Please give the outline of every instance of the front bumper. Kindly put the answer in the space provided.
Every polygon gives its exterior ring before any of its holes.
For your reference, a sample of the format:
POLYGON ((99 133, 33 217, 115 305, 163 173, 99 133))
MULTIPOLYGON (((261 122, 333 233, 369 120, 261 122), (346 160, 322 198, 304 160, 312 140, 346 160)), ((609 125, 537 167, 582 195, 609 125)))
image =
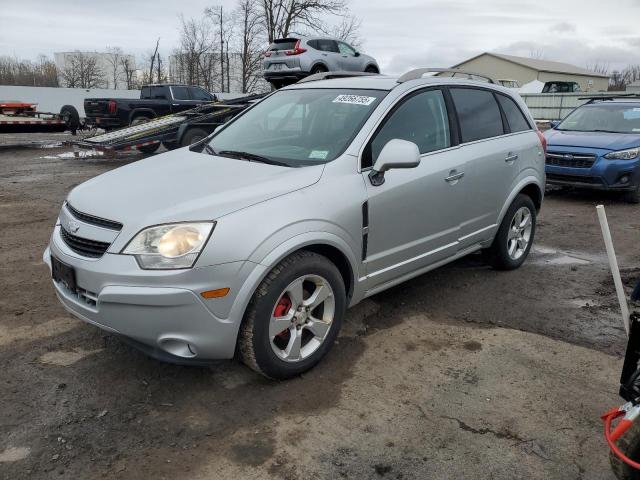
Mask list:
MULTIPOLYGON (((578 168, 545 164, 546 180, 548 184, 579 187, 588 189, 605 190, 624 192, 636 190, 640 185, 640 160, 631 161, 617 160, 609 160, 602 158, 603 152, 595 152, 584 149, 579 152, 594 154, 596 158, 592 166, 588 168, 578 168)), ((568 152, 554 149, 553 153, 563 154, 568 152)), ((575 147, 570 152, 576 152, 575 147)))
POLYGON ((146 353, 159 359, 176 363, 201 363, 207 360, 232 358, 235 352, 236 338, 246 303, 245 294, 239 294, 249 276, 262 267, 248 262, 239 262, 182 270, 160 271, 140 270, 133 256, 105 253, 101 259, 87 259, 74 253, 61 241, 58 225, 54 232, 49 246, 44 253, 43 260, 51 268, 51 255, 75 269, 77 290, 73 291, 63 284, 52 280, 57 296, 64 307, 75 316, 104 330, 129 338, 136 344, 144 345, 146 353), (229 287, 230 293, 223 298, 203 299, 200 292, 229 287))

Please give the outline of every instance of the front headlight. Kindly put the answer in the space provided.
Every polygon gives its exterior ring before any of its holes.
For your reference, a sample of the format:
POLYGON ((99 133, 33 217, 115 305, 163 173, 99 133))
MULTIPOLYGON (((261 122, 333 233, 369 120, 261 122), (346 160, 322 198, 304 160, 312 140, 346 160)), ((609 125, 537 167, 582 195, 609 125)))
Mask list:
POLYGON ((147 228, 138 233, 123 250, 121 254, 134 255, 140 267, 144 269, 172 269, 191 268, 195 262, 207 241, 215 225, 215 222, 203 222, 199 223, 181 223, 161 225, 147 228))
POLYGON ((640 156, 640 147, 635 148, 624 150, 607 153, 603 158, 614 160, 634 160, 640 156))

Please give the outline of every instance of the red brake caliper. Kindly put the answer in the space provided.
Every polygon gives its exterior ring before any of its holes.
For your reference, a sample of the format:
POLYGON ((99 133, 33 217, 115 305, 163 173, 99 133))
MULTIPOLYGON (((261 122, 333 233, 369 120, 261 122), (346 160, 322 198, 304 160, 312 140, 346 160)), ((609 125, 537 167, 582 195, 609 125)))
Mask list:
MULTIPOLYGON (((283 317, 287 315, 291 308, 292 303, 287 294, 284 294, 280 299, 277 304, 274 310, 274 317, 283 317)), ((286 338, 289 334, 289 329, 287 328, 275 336, 282 338, 286 338)))

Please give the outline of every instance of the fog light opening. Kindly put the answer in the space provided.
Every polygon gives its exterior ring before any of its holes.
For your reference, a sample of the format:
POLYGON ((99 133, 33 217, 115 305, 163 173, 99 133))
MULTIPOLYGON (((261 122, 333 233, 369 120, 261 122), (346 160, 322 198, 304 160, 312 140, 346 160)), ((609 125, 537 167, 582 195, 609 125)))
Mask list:
POLYGON ((625 184, 629 182, 630 178, 630 176, 628 175, 624 175, 620 177, 619 182, 623 184, 625 184))

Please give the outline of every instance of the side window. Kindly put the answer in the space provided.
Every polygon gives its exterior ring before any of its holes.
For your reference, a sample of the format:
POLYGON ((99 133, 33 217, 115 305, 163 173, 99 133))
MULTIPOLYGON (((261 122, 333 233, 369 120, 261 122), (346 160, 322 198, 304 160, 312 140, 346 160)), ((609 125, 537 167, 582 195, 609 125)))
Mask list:
POLYGON ((320 50, 318 42, 320 42, 317 40, 311 40, 307 42, 307 45, 316 50, 320 50))
POLYGON ((150 98, 155 99, 167 99, 166 92, 166 87, 162 86, 153 86, 150 88, 151 94, 150 98))
POLYGON ((211 100, 211 96, 205 91, 200 88, 196 87, 190 87, 191 94, 193 99, 196 100, 205 100, 203 101, 211 100))
POLYGON ((181 86, 172 86, 171 89, 173 94, 173 98, 176 100, 190 100, 189 92, 188 91, 187 87, 181 86))
POLYGON ((500 110, 492 92, 486 90, 462 88, 451 88, 451 93, 460 124, 462 141, 463 143, 502 135, 504 131, 500 110))
POLYGON ((343 55, 355 56, 355 51, 352 47, 347 44, 343 42, 337 42, 338 44, 339 52, 343 55))
POLYGON ((531 126, 522 112, 515 102, 511 98, 498 94, 497 97, 506 117, 511 132, 517 132, 530 130, 531 126))
POLYGON ((150 87, 146 86, 142 88, 141 93, 141 98, 150 98, 150 87))
POLYGON ((331 40, 321 39, 317 41, 318 45, 318 49, 322 51, 329 52, 337 53, 338 52, 338 48, 335 41, 331 40))
POLYGON ((375 162, 380 152, 387 142, 393 139, 402 139, 416 143, 421 153, 425 153, 446 148, 451 145, 448 117, 446 106, 442 91, 438 90, 426 90, 411 96, 396 108, 386 120, 364 152, 362 163, 362 168, 371 167, 375 162))

